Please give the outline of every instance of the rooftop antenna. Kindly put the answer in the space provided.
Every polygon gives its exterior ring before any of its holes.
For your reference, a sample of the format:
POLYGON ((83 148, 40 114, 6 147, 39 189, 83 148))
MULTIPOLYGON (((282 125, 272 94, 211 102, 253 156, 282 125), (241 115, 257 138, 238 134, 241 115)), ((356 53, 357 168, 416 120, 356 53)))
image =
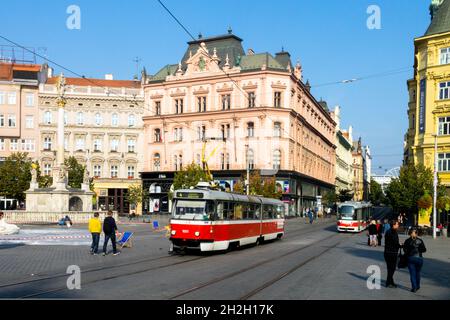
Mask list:
POLYGON ((137 80, 138 78, 140 63, 143 60, 138 56, 134 58, 133 61, 134 62, 136 63, 136 72, 134 78, 135 79, 137 80))

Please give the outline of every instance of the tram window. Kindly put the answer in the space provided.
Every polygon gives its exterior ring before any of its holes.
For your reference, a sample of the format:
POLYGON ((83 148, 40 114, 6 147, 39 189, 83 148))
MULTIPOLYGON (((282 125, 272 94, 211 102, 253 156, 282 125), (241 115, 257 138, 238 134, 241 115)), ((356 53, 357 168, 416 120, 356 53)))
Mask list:
POLYGON ((255 204, 254 207, 254 219, 259 220, 261 219, 261 206, 255 204))
POLYGON ((272 219, 274 215, 273 208, 273 206, 271 205, 264 205, 263 214, 263 219, 272 219))
POLYGON ((243 205, 239 203, 240 204, 235 204, 234 209, 234 220, 242 220, 243 218, 244 209, 243 205))
POLYGON ((225 203, 223 202, 218 202, 217 205, 217 209, 216 220, 223 220, 224 218, 224 213, 225 209, 224 211, 225 203))
POLYGON ((254 220, 255 218, 255 207, 257 207, 253 204, 246 204, 245 207, 245 214, 244 219, 250 220, 254 220))
POLYGON ((279 219, 284 218, 284 207, 282 206, 277 206, 276 209, 276 214, 277 216, 275 217, 279 219))

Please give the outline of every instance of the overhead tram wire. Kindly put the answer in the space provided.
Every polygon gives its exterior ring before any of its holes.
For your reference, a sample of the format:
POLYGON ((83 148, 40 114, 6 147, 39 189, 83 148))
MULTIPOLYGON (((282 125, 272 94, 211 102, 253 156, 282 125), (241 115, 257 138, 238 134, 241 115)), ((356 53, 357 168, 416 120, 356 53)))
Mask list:
MULTIPOLYGON (((50 59, 32 51, 24 46, 21 45, 1 35, 0 34, 0 38, 22 49, 34 54, 40 58, 56 66, 69 73, 74 75, 79 78, 83 79, 98 87, 105 89, 105 90, 110 88, 104 86, 89 78, 87 78, 83 75, 50 59)), ((108 90, 109 95, 114 95, 122 99, 126 102, 131 102, 136 103, 136 99, 132 100, 127 98, 112 91, 108 90)), ((168 118, 167 121, 172 122, 189 129, 195 133, 195 130, 184 124, 180 122, 168 118)), ((154 112, 149 105, 149 112, 154 112)), ((144 101, 144 106, 146 106, 145 103, 144 101)))
POLYGON ((404 67, 402 68, 388 71, 381 73, 364 76, 349 79, 338 81, 320 84, 310 86, 313 88, 335 85, 352 83, 356 82, 370 79, 377 78, 385 77, 397 74, 405 73, 410 71, 411 67, 404 67))
MULTIPOLYGON (((199 41, 192 34, 171 11, 166 7, 162 1, 163 0, 157 0, 160 4, 167 12, 177 23, 193 40, 194 41, 199 41)), ((248 102, 250 101, 249 94, 243 90, 231 76, 221 68, 219 66, 219 68, 225 75, 235 86, 235 87, 243 93, 248 102)), ((282 127, 281 126, 281 130, 287 134, 291 139, 295 140, 295 136, 293 136, 287 131, 282 127)), ((258 110, 261 112, 269 119, 274 123, 276 122, 263 110, 258 110)), ((205 51, 205 55, 206 53, 211 60, 213 58, 210 53, 205 51)))

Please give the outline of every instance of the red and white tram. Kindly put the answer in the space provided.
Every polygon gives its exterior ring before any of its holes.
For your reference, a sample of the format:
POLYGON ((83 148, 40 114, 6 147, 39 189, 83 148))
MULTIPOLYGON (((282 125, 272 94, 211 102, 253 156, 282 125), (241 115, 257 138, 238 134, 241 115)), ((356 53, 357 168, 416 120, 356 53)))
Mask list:
POLYGON ((196 189, 175 191, 172 217, 170 222, 171 244, 171 250, 176 252, 186 249, 195 249, 203 251, 217 251, 226 250, 232 247, 254 244, 266 240, 280 239, 284 234, 284 228, 285 224, 284 215, 285 210, 284 203, 278 200, 252 196, 241 195, 212 190, 196 188, 196 189))
POLYGON ((372 204, 365 202, 346 202, 338 205, 338 215, 337 230, 340 232, 360 232, 364 230, 368 227, 369 220, 371 215, 372 204))

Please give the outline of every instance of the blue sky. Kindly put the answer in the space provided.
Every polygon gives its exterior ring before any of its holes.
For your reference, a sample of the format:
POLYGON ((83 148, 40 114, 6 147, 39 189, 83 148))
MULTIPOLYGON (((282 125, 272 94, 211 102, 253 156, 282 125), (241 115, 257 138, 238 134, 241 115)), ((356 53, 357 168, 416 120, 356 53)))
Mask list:
MULTIPOLYGON (((412 76, 414 57, 413 39, 424 34, 430 22, 428 7, 431 0, 327 0, 321 1, 291 0, 268 1, 240 0, 215 1, 201 0, 163 0, 196 37, 200 31, 205 36, 224 34, 231 25, 234 33, 244 39, 244 49, 252 48, 257 52, 278 52, 283 48, 291 53, 294 64, 298 59, 302 63, 305 79, 309 79, 312 85, 316 85, 411 67, 409 71, 385 77, 375 78, 343 85, 321 86, 312 89, 317 99, 323 98, 330 106, 341 105, 343 126, 353 125, 356 138, 362 136, 364 144, 370 144, 374 159, 374 172, 381 172, 401 164, 403 147, 403 137, 407 127, 407 98, 406 80, 412 76), (377 4, 381 10, 381 30, 369 30, 366 26, 368 5, 377 4)), ((155 0, 106 1, 102 0, 43 0, 37 1, 23 0, 2 3, 0 13, 0 34, 26 46, 45 49, 49 58, 81 74, 92 77, 103 77, 105 73, 113 73, 116 79, 130 79, 135 73, 134 56, 142 58, 141 67, 145 66, 150 73, 155 73, 165 64, 178 62, 185 51, 189 37, 172 19, 155 0), (81 8, 81 30, 66 29, 67 7, 74 4, 81 8)))

